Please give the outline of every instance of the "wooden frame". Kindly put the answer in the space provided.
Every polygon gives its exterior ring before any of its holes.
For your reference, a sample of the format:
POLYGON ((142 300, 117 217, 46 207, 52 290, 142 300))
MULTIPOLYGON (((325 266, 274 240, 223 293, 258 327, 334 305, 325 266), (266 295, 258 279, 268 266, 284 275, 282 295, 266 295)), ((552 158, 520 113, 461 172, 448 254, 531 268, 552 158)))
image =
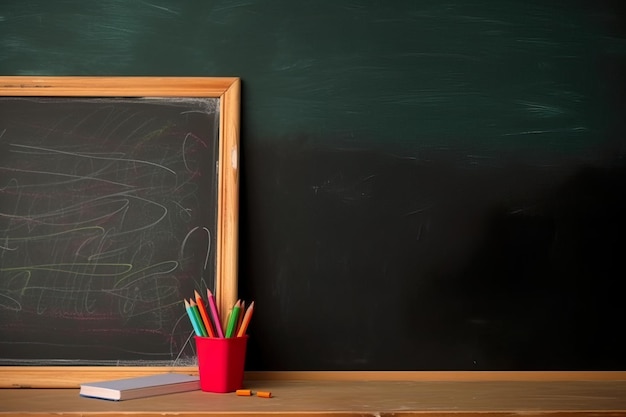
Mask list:
MULTIPOLYGON (((220 111, 219 134, 219 160, 216 256, 215 294, 220 311, 227 311, 237 299, 237 272, 239 176, 240 79, 235 77, 70 77, 0 76, 0 96, 24 97, 29 96, 60 97, 64 96, 81 97, 196 97, 219 98, 220 111)), ((0 387, 32 386, 41 387, 69 386, 86 379, 154 373, 162 371, 162 367, 96 367, 92 375, 82 367, 2 366, 0 370, 0 387)), ((196 369, 183 367, 176 370, 192 372, 196 369)))
MULTIPOLYGON (((472 382, 498 381, 503 382, 527 381, 525 382, 542 381, 564 382, 569 381, 626 381, 626 371, 283 371, 281 372, 246 372, 245 379, 249 381, 374 381, 384 382, 389 381, 472 382)), ((81 382, 107 379, 136 377, 161 372, 173 372, 198 374, 197 368, 191 367, 43 367, 18 366, 20 367, 0 367, 0 388, 78 388, 81 382)))

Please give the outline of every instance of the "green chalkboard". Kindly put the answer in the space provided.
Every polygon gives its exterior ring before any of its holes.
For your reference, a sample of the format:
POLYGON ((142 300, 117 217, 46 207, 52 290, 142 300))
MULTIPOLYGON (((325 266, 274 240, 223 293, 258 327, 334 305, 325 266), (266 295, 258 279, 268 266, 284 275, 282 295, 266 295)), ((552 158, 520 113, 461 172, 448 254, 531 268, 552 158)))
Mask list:
POLYGON ((183 300, 208 290, 220 296, 220 307, 233 304, 236 291, 236 260, 237 182, 238 177, 236 122, 238 80, 233 78, 65 77, 0 77, 0 228, 2 236, 0 267, 0 363, 4 365, 105 365, 182 366, 196 363, 195 347, 183 300))
POLYGON ((0 3, 0 73, 7 75, 94 75, 241 76, 242 82, 241 213, 239 235, 239 297, 255 301, 256 312, 251 324, 247 369, 254 370, 625 370, 626 339, 620 325, 626 314, 623 287, 626 220, 626 142, 626 17, 619 1, 462 0, 336 1, 162 1, 8 1, 0 3))

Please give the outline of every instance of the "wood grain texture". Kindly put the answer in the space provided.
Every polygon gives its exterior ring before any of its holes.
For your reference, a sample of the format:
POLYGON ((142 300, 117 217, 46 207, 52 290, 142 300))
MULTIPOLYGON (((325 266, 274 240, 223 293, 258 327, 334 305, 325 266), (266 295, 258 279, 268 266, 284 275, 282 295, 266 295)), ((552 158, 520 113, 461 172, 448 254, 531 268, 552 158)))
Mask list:
MULTIPOLYGON (((246 372, 245 380, 250 381, 324 381, 347 382, 361 381, 452 382, 535 382, 539 381, 560 382, 593 381, 626 381, 626 372, 588 372, 584 371, 558 372, 541 371, 533 372, 492 372, 484 371, 451 372, 437 371, 433 372, 421 371, 349 371, 299 372, 246 372)), ((58 367, 6 366, 0 368, 0 388, 77 388, 82 382, 135 377, 166 372, 175 372, 189 374, 198 374, 197 367, 75 367, 58 367)))
POLYGON ((622 371, 285 371, 255 372, 246 372, 246 380, 294 381, 298 380, 307 381, 322 381, 326 380, 337 381, 432 381, 454 382, 505 381, 511 382, 534 381, 548 381, 552 382, 563 381, 626 381, 626 372, 622 371))
MULTIPOLYGON (((217 268, 216 295, 220 312, 227 312, 233 305, 238 297, 237 290, 237 272, 239 201, 239 181, 240 177, 239 168, 240 82, 237 78, 222 93, 220 103, 220 129, 221 137, 219 151, 219 161, 224 165, 219 168, 222 174, 219 178, 218 193, 218 201, 217 268)), ((226 314, 222 313, 222 325, 225 329, 226 314)))
MULTIPOLYGON (((238 85, 239 80, 235 77, 126 77, 122 76, 108 77, 77 76, 67 77, 60 76, 42 77, 19 76, 0 76, 0 95, 9 96, 103 96, 107 97, 126 96, 194 97, 222 97, 234 84, 238 85)), ((239 95, 231 93, 228 97, 235 98, 239 95)))
POLYGON ((242 397, 231 394, 214 394, 197 391, 118 402, 101 401, 79 397, 77 390, 0 390, 0 415, 22 416, 65 415, 96 416, 128 415, 145 417, 177 415, 192 416, 225 415, 249 416, 262 414, 280 416, 308 415, 325 416, 405 416, 416 415, 441 417, 448 416, 510 416, 522 414, 529 416, 609 416, 614 417, 626 415, 626 381, 562 382, 418 382, 401 381, 374 382, 356 381, 350 382, 328 381, 255 381, 246 383, 246 388, 256 391, 272 391, 272 398, 242 397))

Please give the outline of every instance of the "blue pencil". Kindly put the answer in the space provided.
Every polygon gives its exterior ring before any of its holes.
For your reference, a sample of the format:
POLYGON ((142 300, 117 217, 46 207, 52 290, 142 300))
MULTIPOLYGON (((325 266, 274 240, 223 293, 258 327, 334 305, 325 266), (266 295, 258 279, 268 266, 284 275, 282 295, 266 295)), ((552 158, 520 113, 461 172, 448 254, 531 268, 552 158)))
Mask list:
POLYGON ((202 336, 202 333, 199 328, 194 314, 191 310, 191 307, 187 300, 184 300, 185 308, 191 322, 194 329, 195 334, 198 336, 202 336))

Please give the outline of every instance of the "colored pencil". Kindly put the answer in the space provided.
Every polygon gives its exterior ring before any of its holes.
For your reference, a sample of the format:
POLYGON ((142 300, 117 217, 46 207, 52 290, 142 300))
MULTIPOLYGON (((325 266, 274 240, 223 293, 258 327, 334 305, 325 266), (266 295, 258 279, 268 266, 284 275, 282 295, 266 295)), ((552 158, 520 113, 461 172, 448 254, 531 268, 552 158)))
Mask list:
POLYGON ((243 299, 241 302, 239 315, 238 316, 238 320, 235 329, 235 337, 238 330, 241 326, 242 320, 243 322, 243 317, 246 310, 245 309, 245 302, 243 299))
POLYGON ((233 337, 236 331, 236 326, 238 322, 238 318, 240 310, 240 301, 238 300, 233 307, 227 324, 226 334, 225 337, 228 338, 233 337))
POLYGON ((237 337, 241 337, 245 335, 248 326, 252 316, 254 308, 254 300, 249 306, 246 311, 241 324, 237 332, 236 338, 237 337))
POLYGON ((184 300, 185 308, 190 320, 192 325, 194 329, 194 331, 197 336, 201 336, 202 335, 200 330, 197 325, 195 317, 187 300, 184 300))
POLYGON ((194 299, 190 299, 189 304, 190 304, 190 308, 193 313, 198 325, 198 327, 203 337, 207 337, 208 335, 199 312, 196 303, 192 300, 194 299))
POLYGON ((223 338, 224 336, 216 303, 215 298, 212 293, 208 288, 207 293, 210 310, 212 314, 214 323, 218 337, 223 338))
POLYGON ((200 295, 196 290, 194 293, 198 310, 203 321, 204 325, 209 337, 215 337, 215 333, 209 316, 204 302, 200 295))

